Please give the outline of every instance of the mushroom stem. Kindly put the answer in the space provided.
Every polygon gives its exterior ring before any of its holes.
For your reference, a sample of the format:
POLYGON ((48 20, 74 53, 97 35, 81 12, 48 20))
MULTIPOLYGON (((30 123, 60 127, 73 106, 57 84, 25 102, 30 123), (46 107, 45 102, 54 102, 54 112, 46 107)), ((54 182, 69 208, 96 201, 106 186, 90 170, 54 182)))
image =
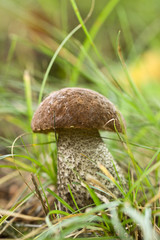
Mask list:
MULTIPOLYGON (((72 199, 67 185, 70 185, 72 192, 77 203, 80 208, 89 205, 93 202, 86 188, 81 185, 80 180, 87 181, 87 176, 91 176, 99 181, 103 184, 117 197, 121 196, 120 192, 114 184, 114 183, 100 176, 97 172, 101 172, 98 167, 98 163, 102 164, 117 181, 117 170, 119 177, 125 185, 125 180, 122 171, 113 158, 106 147, 105 143, 103 142, 97 129, 77 129, 71 128, 69 129, 58 129, 58 192, 59 196, 63 198, 71 207, 76 208, 72 199)), ((112 198, 108 195, 107 199, 109 200, 112 198)))

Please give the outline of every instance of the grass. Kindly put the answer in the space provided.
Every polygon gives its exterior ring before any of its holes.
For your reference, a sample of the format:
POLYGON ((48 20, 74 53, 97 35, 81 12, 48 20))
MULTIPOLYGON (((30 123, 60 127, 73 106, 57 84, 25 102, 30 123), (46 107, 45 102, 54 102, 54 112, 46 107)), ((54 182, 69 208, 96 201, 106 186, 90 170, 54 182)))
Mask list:
MULTIPOLYGON (((155 74, 149 77, 150 81, 144 85, 137 86, 130 72, 130 65, 139 58, 145 48, 159 48, 159 33, 156 26, 158 16, 148 1, 145 6, 138 2, 130 4, 125 1, 111 0, 107 2, 103 1, 102 6, 98 6, 93 0, 90 6, 85 2, 79 3, 74 0, 66 1, 63 10, 63 4, 58 1, 44 6, 43 1, 29 2, 12 1, 8 0, 0 3, 1 8, 13 21, 9 37, 4 31, 4 39, 0 38, 0 42, 4 47, 5 57, 2 56, 0 82, 1 101, 0 106, 1 121, 0 138, 1 145, 0 168, 0 188, 3 190, 9 188, 16 181, 22 185, 12 196, 10 201, 5 200, 5 204, 0 211, 0 235, 18 239, 83 239, 158 239, 160 232, 159 174, 160 166, 160 142, 159 138, 160 128, 159 100, 160 80, 155 74), (116 160, 123 166, 128 184, 128 192, 122 185, 115 182, 116 186, 120 189, 124 197, 120 199, 115 199, 108 203, 102 203, 88 183, 84 183, 93 199, 94 204, 85 211, 79 208, 69 186, 70 193, 77 209, 77 212, 55 193, 57 152, 55 135, 32 134, 30 125, 33 113, 41 99, 50 92, 67 86, 79 86, 93 89, 108 97, 121 111, 126 121, 127 129, 123 135, 102 132, 101 135, 116 160), (37 206, 42 206, 42 212, 46 208, 47 213, 37 221, 32 222, 37 213, 34 209, 35 201, 37 206), (59 200, 71 213, 58 210, 55 199, 59 200), (146 14, 138 13, 136 20, 134 11, 139 8, 146 14), (103 35, 106 31, 105 26, 108 26, 108 38, 104 39, 103 35), (114 22, 119 19, 118 29, 114 31, 114 22), (89 14, 84 15, 83 5, 87 7, 89 14), (107 54, 101 49, 105 49, 106 41, 109 46, 107 54), (149 31, 152 32, 151 36, 147 35, 145 40, 143 34, 149 31), (21 220, 22 225, 20 228, 17 219, 18 213, 21 220), (55 17, 51 14, 49 6, 52 5, 55 17), (4 40, 9 42, 9 47, 7 52, 4 40), (23 31, 18 30, 18 23, 23 27, 23 31), (74 21, 75 25, 71 24, 69 17, 74 21), (60 13, 57 20, 57 8, 60 13), (122 29, 122 33, 118 34, 119 29, 122 29), (29 222, 24 221, 28 216, 29 222), (58 22, 62 21, 62 28, 58 22), (36 181, 31 178, 32 173, 36 181), (32 210, 27 211, 29 205, 32 210)), ((113 179, 101 165, 99 174, 113 182, 113 179)), ((103 190, 107 197, 108 193, 104 185, 103 190)), ((3 24, 8 21, 6 16, 3 24)), ((151 66, 145 66, 146 71, 151 66)), ((7 198, 9 193, 9 189, 6 194, 7 198)), ((157 1, 157 9, 160 7, 157 1)))

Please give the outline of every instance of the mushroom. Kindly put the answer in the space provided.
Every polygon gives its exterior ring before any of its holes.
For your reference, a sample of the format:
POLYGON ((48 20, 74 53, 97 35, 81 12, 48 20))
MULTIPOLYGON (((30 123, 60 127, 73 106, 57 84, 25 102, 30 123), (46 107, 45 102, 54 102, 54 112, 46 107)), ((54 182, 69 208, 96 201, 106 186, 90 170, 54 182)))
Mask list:
MULTIPOLYGON (((85 182, 90 177, 94 178, 104 185, 105 185, 107 189, 117 197, 121 196, 121 194, 113 182, 106 179, 98 174, 100 170, 97 163, 99 163, 105 167, 113 178, 114 178, 119 182, 118 177, 124 185, 126 182, 121 169, 117 164, 108 150, 99 133, 99 130, 115 131, 115 125, 118 132, 122 132, 122 128, 118 116, 116 108, 107 98, 96 92, 88 89, 80 88, 65 88, 58 91, 52 92, 40 105, 34 115, 32 121, 32 128, 33 132, 42 133, 46 133, 57 130, 58 136, 57 146, 58 152, 58 160, 57 187, 59 196, 74 208, 75 206, 69 191, 68 185, 70 185, 71 190, 77 203, 80 208, 93 203, 93 201, 89 193, 81 182, 85 182)), ((97 190, 96 191, 98 195, 103 197, 103 193, 97 190)), ((108 195, 107 199, 110 200, 112 196, 108 195)))

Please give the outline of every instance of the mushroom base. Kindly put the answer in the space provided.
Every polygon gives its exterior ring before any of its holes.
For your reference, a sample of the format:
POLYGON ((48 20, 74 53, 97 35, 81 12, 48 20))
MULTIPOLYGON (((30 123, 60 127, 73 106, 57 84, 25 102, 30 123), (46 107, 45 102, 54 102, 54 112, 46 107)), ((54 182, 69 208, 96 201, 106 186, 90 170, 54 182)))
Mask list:
MULTIPOLYGON (((101 200, 105 202, 114 198, 115 197, 121 197, 121 194, 118 189, 113 182, 104 178, 97 173, 102 171, 98 168, 98 163, 102 164, 117 181, 117 172, 122 184, 126 184, 122 171, 113 158, 106 147, 105 143, 102 140, 99 133, 96 129, 91 130, 73 129, 60 129, 56 132, 58 132, 58 177, 57 181, 58 185, 58 192, 59 196, 65 200, 71 207, 76 208, 69 191, 68 186, 69 185, 79 208, 87 206, 93 203, 93 201, 89 193, 82 183, 87 182, 87 184, 92 185, 102 190, 101 186, 95 185, 97 179, 101 185, 102 183, 105 187, 104 191, 108 190, 108 194, 106 194, 101 191, 96 190, 97 195, 101 200)), ((64 208, 60 207, 61 211, 64 208)))

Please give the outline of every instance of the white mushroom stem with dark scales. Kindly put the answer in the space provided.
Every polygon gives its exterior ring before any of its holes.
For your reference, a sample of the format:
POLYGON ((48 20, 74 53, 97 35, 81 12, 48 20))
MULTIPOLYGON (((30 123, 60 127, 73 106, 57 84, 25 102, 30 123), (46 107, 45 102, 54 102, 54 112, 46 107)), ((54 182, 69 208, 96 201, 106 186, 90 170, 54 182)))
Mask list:
MULTIPOLYGON (((96 179, 106 186, 116 197, 122 197, 120 192, 113 182, 106 179, 99 175, 100 170, 98 167, 98 163, 102 164, 110 173, 117 181, 117 173, 121 180, 122 184, 127 185, 123 175, 122 171, 113 158, 111 154, 110 154, 97 129, 88 130, 86 129, 75 129, 71 128, 69 129, 57 129, 58 135, 58 194, 69 204, 75 209, 75 205, 70 194, 68 186, 69 185, 76 201, 79 207, 81 208, 88 205, 94 203, 90 195, 86 188, 81 184, 81 180, 87 181, 87 176, 89 175, 96 179)), ((103 193, 99 191, 99 196, 103 196, 103 193)), ((108 195, 108 201, 112 197, 108 195)), ((63 207, 60 208, 63 209, 63 207)))

